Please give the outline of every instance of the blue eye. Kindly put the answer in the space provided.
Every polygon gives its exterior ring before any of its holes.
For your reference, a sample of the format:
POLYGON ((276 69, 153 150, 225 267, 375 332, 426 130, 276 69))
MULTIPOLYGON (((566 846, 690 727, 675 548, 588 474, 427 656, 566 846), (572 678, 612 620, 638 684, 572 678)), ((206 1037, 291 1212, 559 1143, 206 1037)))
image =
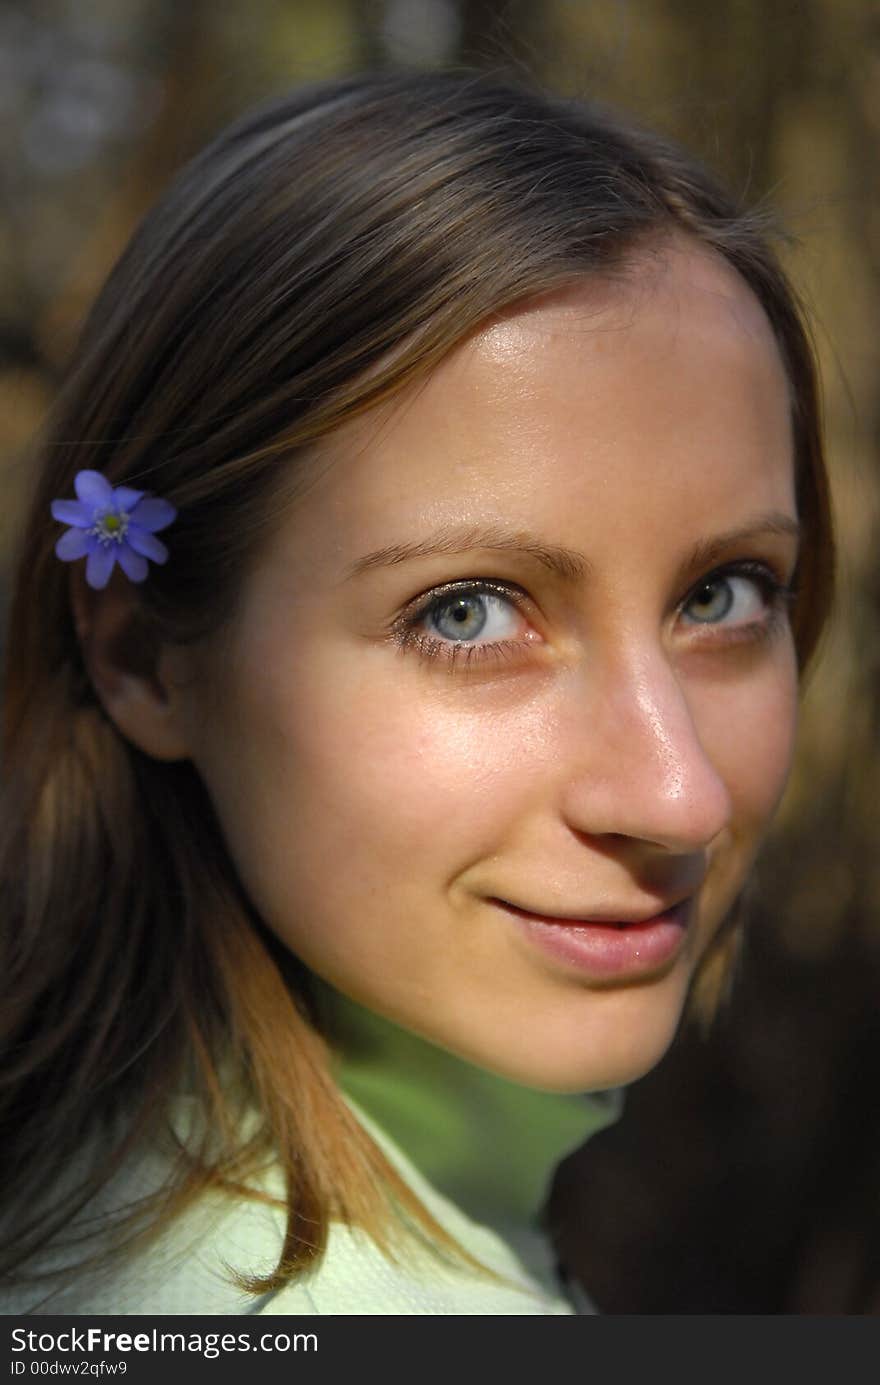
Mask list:
POLYGON ((482 636, 489 641, 503 640, 514 633, 516 625, 515 613, 509 600, 491 592, 471 590, 446 595, 435 599, 424 616, 431 631, 445 639, 458 642, 472 642, 482 636))
POLYGON ((755 571, 723 572, 710 575, 693 590, 684 605, 683 612, 686 622, 691 624, 736 626, 761 622, 784 589, 768 569, 760 568, 755 571))

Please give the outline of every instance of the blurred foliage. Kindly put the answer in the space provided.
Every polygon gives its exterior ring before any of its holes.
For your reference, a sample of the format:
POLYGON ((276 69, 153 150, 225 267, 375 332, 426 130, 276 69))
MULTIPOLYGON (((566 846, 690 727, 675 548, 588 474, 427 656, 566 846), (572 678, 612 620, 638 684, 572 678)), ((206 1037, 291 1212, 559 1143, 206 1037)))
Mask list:
POLYGON ((706 159, 746 201, 770 201, 796 237, 784 256, 814 320, 825 379, 828 437, 841 547, 841 597, 837 618, 807 692, 800 757, 777 831, 761 859, 758 896, 741 975, 726 1013, 707 1041, 685 1027, 666 1062, 632 1089, 625 1119, 564 1166, 552 1206, 568 1255, 606 1312, 880 1312, 880 917, 880 859, 874 814, 880 793, 878 725, 880 567, 876 557, 880 496, 880 180, 880 14, 871 0, 362 0, 32 0, 0 9, 0 453, 5 465, 0 547, 8 551, 27 472, 28 444, 44 413, 84 311, 137 219, 175 169, 225 120, 278 88, 370 66, 428 66, 458 61, 531 73, 555 90, 607 100, 673 135, 706 159))

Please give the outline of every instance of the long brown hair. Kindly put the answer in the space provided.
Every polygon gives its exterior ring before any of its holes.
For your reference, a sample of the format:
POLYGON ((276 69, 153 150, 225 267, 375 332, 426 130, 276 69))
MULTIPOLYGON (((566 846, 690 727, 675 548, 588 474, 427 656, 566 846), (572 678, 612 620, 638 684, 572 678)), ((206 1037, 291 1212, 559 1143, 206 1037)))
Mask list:
MULTIPOLYGON (((753 289, 773 327, 790 382, 803 550, 793 622, 802 667, 814 649, 831 600, 832 539, 813 356, 794 296, 771 250, 763 221, 740 208, 680 149, 610 113, 483 74, 362 75, 297 91, 236 122, 185 168, 137 231, 94 306, 47 429, 19 560, 9 627, 0 872, 3 931, 2 1188, 21 1214, 6 1246, 8 1276, 67 1224, 161 1120, 182 1083, 202 1101, 205 1133, 182 1149, 152 1223, 161 1222, 210 1184, 243 1193, 258 1161, 274 1154, 287 1176, 288 1231, 276 1272, 252 1287, 277 1285, 321 1254, 330 1217, 363 1226, 389 1247, 389 1195, 438 1233, 351 1115, 332 1081, 323 1039, 310 1013, 307 979, 268 937, 236 878, 202 785, 191 765, 154 762, 126 741, 107 718, 86 675, 71 612, 67 570, 54 559, 50 499, 69 494, 82 467, 162 495, 178 507, 170 562, 137 591, 145 631, 157 641, 189 641, 222 624, 268 527, 307 470, 310 444, 422 374, 498 309, 589 274, 613 274, 645 239, 682 231, 722 255, 753 289)), ((727 967, 730 929, 703 969, 710 988, 727 967)))

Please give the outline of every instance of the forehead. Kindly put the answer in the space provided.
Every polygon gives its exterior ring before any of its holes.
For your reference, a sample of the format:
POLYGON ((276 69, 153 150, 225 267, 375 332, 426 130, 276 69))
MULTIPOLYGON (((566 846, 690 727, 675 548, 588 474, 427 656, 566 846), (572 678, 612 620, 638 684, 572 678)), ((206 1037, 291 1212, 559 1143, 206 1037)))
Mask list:
POLYGON ((791 489, 790 391, 774 336, 763 309, 742 279, 721 257, 694 244, 673 242, 641 253, 615 278, 589 278, 506 310, 462 342, 425 379, 331 435, 322 446, 325 461, 311 499, 331 505, 340 537, 381 538, 392 519, 403 528, 435 521, 536 518, 544 507, 556 510, 548 519, 557 524, 560 487, 584 515, 615 487, 636 492, 674 484, 677 472, 693 492, 694 478, 677 460, 702 448, 707 488, 711 478, 714 505, 724 505, 748 479, 778 485, 768 502, 783 505, 791 489))
POLYGON ((761 303, 733 266, 719 254, 699 242, 677 235, 662 240, 648 241, 613 270, 574 281, 558 289, 511 306, 475 332, 470 340, 482 356, 497 361, 515 359, 519 349, 533 349, 539 341, 566 333, 574 339, 597 335, 596 350, 611 351, 624 332, 639 319, 639 325, 672 346, 684 332, 693 339, 711 338, 715 345, 769 355, 781 366, 774 334, 761 303))

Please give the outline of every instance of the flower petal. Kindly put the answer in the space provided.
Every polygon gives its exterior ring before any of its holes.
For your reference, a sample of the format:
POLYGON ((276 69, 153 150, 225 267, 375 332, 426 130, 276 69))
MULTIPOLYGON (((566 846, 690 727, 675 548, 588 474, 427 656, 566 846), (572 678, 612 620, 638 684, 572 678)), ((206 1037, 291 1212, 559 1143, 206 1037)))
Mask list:
POLYGON ((99 507, 104 509, 113 508, 113 489, 108 481, 101 473, 91 470, 82 470, 77 475, 74 482, 76 493, 80 501, 94 508, 99 507))
POLYGON ((166 545, 151 533, 142 529, 136 523, 131 522, 126 532, 125 538, 126 542, 136 553, 141 554, 157 563, 165 563, 169 555, 166 545))
POLYGON ((116 558, 123 571, 132 582, 138 583, 144 581, 148 573, 148 563, 146 559, 128 546, 126 541, 117 546, 116 558))
POLYGON ((143 497, 145 492, 124 486, 114 488, 114 506, 119 512, 130 513, 143 497))
POLYGON ((58 541, 55 546, 55 555, 63 561, 73 561, 84 556, 91 551, 94 543, 93 537, 80 528, 71 528, 58 541))
POLYGON ((118 552, 119 545, 103 545, 99 544, 89 555, 86 567, 86 580, 88 585, 96 590, 101 590, 107 585, 115 563, 118 552))
POLYGON ((149 532, 156 532, 173 523, 177 516, 177 511, 175 507, 165 500, 155 497, 146 497, 140 501, 131 513, 131 519, 143 529, 149 532))
POLYGON ((52 501, 50 509, 53 518, 63 523, 85 529, 90 527, 93 521, 93 512, 91 508, 77 501, 60 499, 52 501))

